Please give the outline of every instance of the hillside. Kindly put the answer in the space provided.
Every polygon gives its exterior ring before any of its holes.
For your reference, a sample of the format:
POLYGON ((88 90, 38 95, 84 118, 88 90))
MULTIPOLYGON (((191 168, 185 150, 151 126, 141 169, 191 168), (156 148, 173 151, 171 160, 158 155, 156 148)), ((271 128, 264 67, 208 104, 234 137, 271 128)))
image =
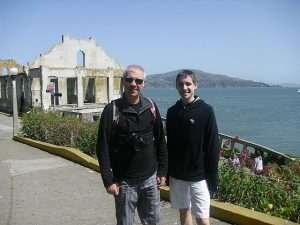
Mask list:
MULTIPOLYGON (((236 78, 231 77, 224 75, 215 74, 204 72, 200 70, 193 70, 196 75, 198 82, 198 86, 201 87, 270 87, 272 86, 265 83, 259 82, 255 82, 251 80, 247 80, 236 78)), ((148 75, 147 78, 147 87, 174 87, 175 83, 175 80, 178 73, 182 69, 160 74, 148 75)))

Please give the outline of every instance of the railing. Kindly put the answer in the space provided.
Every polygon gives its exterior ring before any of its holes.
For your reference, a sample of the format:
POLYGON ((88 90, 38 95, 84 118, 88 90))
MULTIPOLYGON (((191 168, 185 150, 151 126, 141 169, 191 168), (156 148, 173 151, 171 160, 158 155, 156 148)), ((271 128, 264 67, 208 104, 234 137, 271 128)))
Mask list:
MULTIPOLYGON (((274 150, 270 148, 251 142, 235 137, 220 133, 219 132, 219 136, 221 147, 221 149, 226 152, 225 154, 226 156, 230 156, 236 153, 240 154, 243 150, 247 149, 252 153, 254 154, 256 149, 262 153, 263 158, 270 160, 268 161, 273 161, 277 163, 282 165, 286 165, 293 161, 294 159, 280 152, 274 150), (226 142, 230 143, 231 144, 226 144, 226 142)), ((165 127, 166 118, 162 118, 164 129, 165 127)))
MULTIPOLYGON (((294 160, 294 159, 282 153, 261 145, 251 142, 235 137, 220 133, 219 132, 219 137, 221 146, 221 150, 225 153, 224 155, 225 157, 229 157, 236 153, 237 154, 241 153, 243 150, 247 149, 251 152, 250 153, 254 154, 256 150, 260 151, 261 152, 264 159, 267 159, 267 161, 276 162, 277 164, 284 165, 288 164, 294 160), (226 143, 230 143, 231 144, 226 144, 226 143)), ((66 114, 74 116, 78 118, 85 119, 92 121, 98 120, 99 118, 99 113, 88 113, 85 115, 81 113, 72 111, 60 111, 61 115, 65 115, 66 114)), ((162 117, 163 126, 165 131, 166 118, 162 117)))
POLYGON ((264 158, 268 158, 270 160, 276 161, 277 163, 286 165, 293 161, 294 159, 280 152, 276 151, 272 149, 258 144, 234 137, 225 134, 219 133, 221 147, 223 150, 227 150, 232 154, 236 152, 240 152, 246 149, 248 149, 253 153, 257 150, 261 152, 262 153, 264 158), (224 145, 229 147, 224 149, 224 145), (230 143, 229 146, 226 142, 230 143), (236 146, 239 145, 241 146, 236 146))

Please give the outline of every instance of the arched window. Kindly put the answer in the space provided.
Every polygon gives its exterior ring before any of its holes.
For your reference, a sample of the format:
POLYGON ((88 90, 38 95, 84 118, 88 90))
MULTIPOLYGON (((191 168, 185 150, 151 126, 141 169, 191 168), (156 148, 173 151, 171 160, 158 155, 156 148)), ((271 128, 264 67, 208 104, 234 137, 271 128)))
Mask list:
POLYGON ((80 67, 84 67, 85 65, 85 53, 84 52, 80 50, 79 52, 78 50, 77 57, 77 66, 80 67))
POLYGON ((7 72, 9 72, 7 67, 3 67, 2 70, 2 75, 8 75, 9 73, 7 72))

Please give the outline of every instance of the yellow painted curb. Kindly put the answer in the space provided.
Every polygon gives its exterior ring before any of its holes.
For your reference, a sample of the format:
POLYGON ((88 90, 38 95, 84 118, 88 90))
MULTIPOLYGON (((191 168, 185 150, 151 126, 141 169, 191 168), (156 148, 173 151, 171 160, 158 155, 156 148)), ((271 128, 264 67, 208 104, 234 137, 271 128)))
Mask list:
POLYGON ((48 143, 38 141, 18 136, 13 136, 13 140, 35 147, 48 152, 52 154, 57 155, 70 160, 86 167, 98 172, 100 172, 100 170, 99 165, 97 160, 87 155, 80 151, 80 150, 68 147, 63 147, 55 145, 48 143))
POLYGON ((284 224, 289 225, 296 225, 296 223, 273 216, 269 215, 259 212, 228 203, 220 202, 213 200, 211 200, 211 213, 213 217, 218 218, 222 218, 222 220, 237 224, 246 225, 284 225, 284 224))
MULTIPOLYGON (((210 213, 212 217, 234 224, 243 225, 296 225, 296 223, 273 216, 262 213, 245 208, 234 205, 234 204, 219 202, 215 200, 211 200, 211 211, 210 213)), ((170 201, 169 187, 161 187, 160 194, 161 192, 161 198, 167 201, 170 201)))
MULTIPOLYGON (((241 225, 296 225, 296 223, 276 217, 255 211, 237 206, 232 204, 220 202, 211 199, 211 216, 218 219, 234 224, 241 225)), ((70 160, 91 169, 95 171, 100 172, 99 164, 97 160, 85 154, 79 150, 73 148, 67 147, 63 147, 26 138, 18 136, 14 136, 13 140, 35 147, 70 160)), ((160 187, 161 198, 167 201, 170 201, 169 191, 169 187, 160 187)))

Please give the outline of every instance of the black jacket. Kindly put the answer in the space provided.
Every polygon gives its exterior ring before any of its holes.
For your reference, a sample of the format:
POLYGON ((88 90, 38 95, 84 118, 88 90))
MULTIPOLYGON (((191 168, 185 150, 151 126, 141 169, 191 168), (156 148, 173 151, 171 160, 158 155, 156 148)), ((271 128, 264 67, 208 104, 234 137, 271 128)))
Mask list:
POLYGON ((219 143, 218 130, 213 108, 197 97, 195 101, 183 107, 181 101, 178 101, 175 105, 168 109, 166 126, 167 132, 167 140, 169 163, 169 175, 177 179, 188 181, 200 181, 206 179, 209 190, 213 192, 217 190, 219 153, 220 149, 219 143))
POLYGON ((119 122, 113 121, 113 103, 106 105, 101 116, 99 127, 97 145, 96 149, 103 181, 106 188, 121 179, 129 179, 136 180, 147 179, 157 171, 157 176, 162 176, 166 177, 167 169, 167 151, 161 118, 158 110, 156 106, 156 117, 155 119, 150 110, 151 105, 146 101, 144 97, 140 95, 140 103, 138 113, 123 97, 114 101, 120 112, 119 122), (136 138, 143 139, 142 144, 136 143, 136 138), (111 124, 116 123, 116 125, 111 124))

